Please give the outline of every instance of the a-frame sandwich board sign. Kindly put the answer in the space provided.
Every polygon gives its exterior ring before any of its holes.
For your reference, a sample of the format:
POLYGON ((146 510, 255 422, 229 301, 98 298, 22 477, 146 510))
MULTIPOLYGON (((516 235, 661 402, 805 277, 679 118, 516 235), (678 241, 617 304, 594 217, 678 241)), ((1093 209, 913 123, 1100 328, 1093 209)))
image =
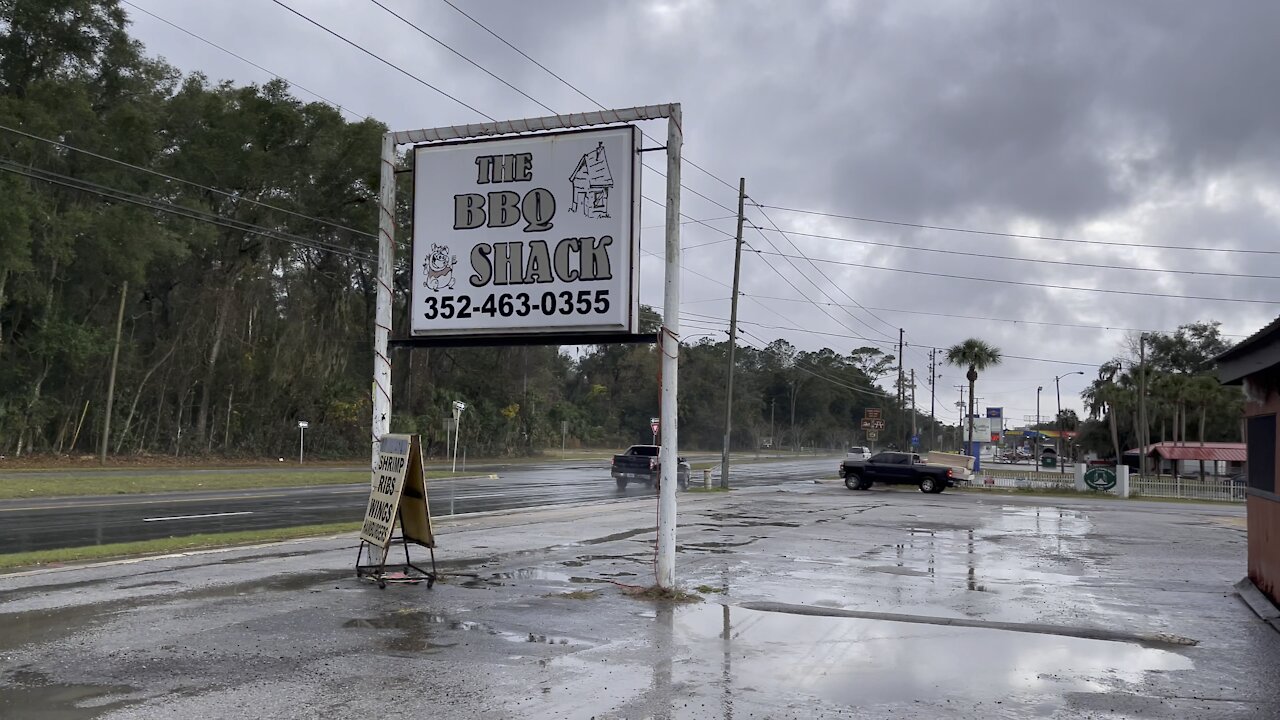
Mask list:
POLYGON ((380 439, 378 460, 372 471, 369 498, 361 531, 356 569, 358 577, 374 580, 383 588, 389 582, 420 582, 425 580, 430 588, 437 578, 434 553, 435 543, 427 497, 420 439, 418 435, 387 434, 380 439), (432 569, 428 571, 412 563, 409 550, 410 543, 429 549, 432 569), (387 564, 391 546, 398 543, 404 546, 404 563, 387 564), (395 529, 398 524, 401 534, 396 538, 395 529))

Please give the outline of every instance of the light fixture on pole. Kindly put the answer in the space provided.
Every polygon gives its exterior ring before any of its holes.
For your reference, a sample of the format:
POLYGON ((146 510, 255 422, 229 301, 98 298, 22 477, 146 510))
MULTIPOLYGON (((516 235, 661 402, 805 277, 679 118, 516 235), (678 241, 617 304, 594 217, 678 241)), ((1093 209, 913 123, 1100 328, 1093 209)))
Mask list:
POLYGON ((298 426, 300 434, 299 439, 299 464, 302 465, 304 457, 304 440, 305 430, 309 427, 309 423, 306 421, 298 421, 298 426))
POLYGON ((466 404, 460 401, 454 401, 452 405, 453 409, 454 425, 454 438, 453 459, 452 472, 456 475, 457 467, 458 444, 460 433, 460 419, 462 412, 467 408, 466 404))
MULTIPOLYGON (((1058 437, 1057 446, 1058 461, 1060 474, 1065 472, 1061 449, 1063 444, 1062 442, 1063 432, 1062 413, 1060 391, 1060 382, 1061 378, 1073 375, 1084 375, 1084 371, 1075 371, 1055 376, 1055 388, 1057 399, 1057 425, 1058 437)), ((1074 453, 1071 453, 1073 458, 1074 464, 1074 453)))

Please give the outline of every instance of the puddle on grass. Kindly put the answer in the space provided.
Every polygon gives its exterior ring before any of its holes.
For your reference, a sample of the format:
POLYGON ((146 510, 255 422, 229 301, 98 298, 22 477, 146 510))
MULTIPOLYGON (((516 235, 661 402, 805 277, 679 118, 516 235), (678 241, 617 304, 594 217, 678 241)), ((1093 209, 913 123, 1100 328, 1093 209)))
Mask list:
POLYGON ((1006 703, 1051 701, 1068 693, 1104 693, 1142 682, 1147 673, 1193 669, 1193 661, 1178 653, 1123 643, 1008 631, 921 625, 857 619, 792 615, 707 604, 677 608, 672 633, 698 664, 697 672, 720 670, 733 686, 768 693, 773 690, 814 695, 832 703, 865 706, 883 703, 897 703, 1000 700, 1006 703))

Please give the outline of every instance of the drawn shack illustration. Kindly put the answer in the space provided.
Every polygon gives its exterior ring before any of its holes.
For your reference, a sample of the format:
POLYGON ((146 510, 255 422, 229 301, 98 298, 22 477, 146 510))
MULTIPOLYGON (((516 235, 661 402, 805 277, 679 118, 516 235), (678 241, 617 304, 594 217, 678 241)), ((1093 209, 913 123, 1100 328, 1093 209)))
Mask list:
POLYGON ((608 218, 608 198, 610 189, 614 183, 602 141, 597 148, 584 154, 569 178, 573 187, 573 201, 570 212, 580 212, 588 218, 608 218))

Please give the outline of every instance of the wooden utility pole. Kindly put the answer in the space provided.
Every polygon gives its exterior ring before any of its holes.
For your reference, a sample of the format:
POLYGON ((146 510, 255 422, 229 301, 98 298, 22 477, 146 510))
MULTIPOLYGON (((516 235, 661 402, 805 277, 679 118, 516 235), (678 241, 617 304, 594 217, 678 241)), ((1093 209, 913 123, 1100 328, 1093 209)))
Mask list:
MULTIPOLYGON (((917 417, 915 399, 915 375, 914 368, 912 368, 910 374, 911 404, 911 439, 917 438, 918 432, 917 417)), ((914 447, 909 441, 908 447, 914 447)))
POLYGON ((123 319, 128 288, 128 280, 122 283, 115 335, 115 340, 109 374, 103 429, 100 450, 100 463, 105 464, 109 446, 110 428, 113 409, 114 388, 117 371, 118 357, 121 341, 123 319))
POLYGON ((737 225, 729 336, 727 357, 728 359, 724 431, 720 485, 724 489, 729 489, 729 462, 731 435, 733 390, 740 274, 741 254, 743 242, 745 187, 745 178, 740 178, 737 225))
POLYGON ((930 435, 930 440, 928 446, 928 450, 936 450, 935 444, 934 427, 936 423, 935 413, 936 407, 936 356, 937 348, 931 348, 930 355, 930 377, 929 382, 931 394, 931 405, 929 431, 930 435))
POLYGON ((1140 333, 1139 390, 1139 443, 1140 447, 1139 456, 1139 477, 1146 476, 1147 460, 1147 454, 1149 443, 1149 438, 1146 408, 1145 340, 1145 333, 1140 333))
MULTIPOLYGON (((897 397, 897 402, 904 433, 906 430, 906 426, 904 408, 905 403, 903 361, 904 341, 904 331, 901 327, 899 333, 898 356, 897 397)), ((909 436, 904 444, 903 448, 909 447, 909 436)))

